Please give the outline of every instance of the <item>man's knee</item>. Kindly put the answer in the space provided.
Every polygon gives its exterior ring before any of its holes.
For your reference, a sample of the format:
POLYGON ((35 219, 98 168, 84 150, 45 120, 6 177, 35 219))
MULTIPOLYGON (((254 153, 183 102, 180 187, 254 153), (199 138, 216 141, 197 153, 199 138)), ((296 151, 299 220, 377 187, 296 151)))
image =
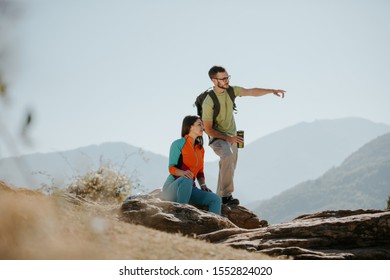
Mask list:
POLYGON ((234 156, 232 152, 230 151, 225 151, 221 156, 220 158, 224 160, 229 160, 229 161, 234 159, 234 156))
POLYGON ((233 157, 233 152, 231 147, 230 144, 225 141, 224 142, 222 146, 221 145, 220 153, 221 157, 226 158, 233 157))

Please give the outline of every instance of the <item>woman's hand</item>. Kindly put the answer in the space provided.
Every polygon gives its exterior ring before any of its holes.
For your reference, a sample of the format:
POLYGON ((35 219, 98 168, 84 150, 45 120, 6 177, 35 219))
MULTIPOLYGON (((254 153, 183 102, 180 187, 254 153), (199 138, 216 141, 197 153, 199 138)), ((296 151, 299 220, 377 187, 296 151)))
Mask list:
POLYGON ((183 177, 191 179, 195 178, 194 177, 194 175, 191 170, 187 170, 183 171, 185 170, 179 170, 181 171, 180 174, 181 172, 180 176, 183 177))
POLYGON ((212 192, 207 186, 206 184, 202 184, 200 187, 203 191, 212 192))

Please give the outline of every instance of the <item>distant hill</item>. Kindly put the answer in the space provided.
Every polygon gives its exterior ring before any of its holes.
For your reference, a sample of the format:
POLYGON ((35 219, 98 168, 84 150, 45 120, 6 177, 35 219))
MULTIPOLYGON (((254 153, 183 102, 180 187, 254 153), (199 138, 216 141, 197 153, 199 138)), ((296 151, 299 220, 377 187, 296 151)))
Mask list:
POLYGON ((48 185, 53 184, 63 187, 67 186, 78 177, 82 176, 88 172, 101 166, 110 166, 115 169, 131 178, 136 188, 140 191, 150 190, 161 187, 167 175, 168 169, 168 161, 166 157, 152 153, 124 143, 117 142, 115 143, 106 143, 99 145, 93 145, 68 151, 26 155, 21 157, 0 159, 0 178, 16 186, 27 186, 31 188, 36 188, 44 184, 48 185))
POLYGON ((390 193, 390 132, 373 140, 348 157, 339 167, 331 169, 318 179, 309 181, 299 184, 292 188, 269 200, 261 202, 259 206, 254 210, 262 219, 266 219, 271 223, 276 223, 290 220, 299 215, 306 213, 312 213, 324 210, 332 210, 347 209, 351 210, 360 209, 377 209, 382 210, 387 207, 386 201, 390 193))
MULTIPOLYGON (((261 138, 240 150, 236 178, 236 191, 234 195, 238 197, 244 205, 252 201, 270 198, 299 183, 311 179, 315 179, 333 166, 339 165, 345 158, 364 144, 378 136, 390 131, 390 126, 356 118, 317 121, 310 123, 301 123, 261 138)), ((8 158, 0 159, 0 180, 4 180, 16 186, 25 186, 36 188, 44 184, 66 187, 78 177, 100 166, 110 165, 132 179, 140 192, 150 190, 161 187, 168 173, 168 158, 125 143, 116 142, 89 146, 67 151, 27 155, 16 158, 8 158)), ((218 162, 208 162, 205 169, 208 185, 215 191, 218 172, 218 162)))
MULTIPOLYGON (((365 119, 357 118, 345 118, 332 120, 320 120, 309 123, 304 122, 273 133, 257 140, 239 151, 239 156, 235 179, 235 195, 245 206, 251 202, 268 199, 306 180, 318 178, 331 167, 340 165, 345 158, 371 140, 390 131, 390 125, 375 123, 365 119)), ((206 173, 218 174, 218 161, 206 164, 206 173)), ((212 185, 216 185, 215 177, 212 185)))

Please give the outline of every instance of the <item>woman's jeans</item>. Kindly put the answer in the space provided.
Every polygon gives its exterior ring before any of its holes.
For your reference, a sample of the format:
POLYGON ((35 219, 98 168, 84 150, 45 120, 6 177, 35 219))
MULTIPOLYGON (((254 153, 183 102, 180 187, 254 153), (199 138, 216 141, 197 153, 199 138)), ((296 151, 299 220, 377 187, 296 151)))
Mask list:
POLYGON ((198 188, 193 186, 194 182, 193 180, 188 178, 180 177, 173 181, 167 180, 164 185, 162 191, 163 198, 170 201, 186 204, 204 205, 209 207, 207 211, 215 213, 219 215, 221 214, 221 199, 216 193, 204 191, 198 188))

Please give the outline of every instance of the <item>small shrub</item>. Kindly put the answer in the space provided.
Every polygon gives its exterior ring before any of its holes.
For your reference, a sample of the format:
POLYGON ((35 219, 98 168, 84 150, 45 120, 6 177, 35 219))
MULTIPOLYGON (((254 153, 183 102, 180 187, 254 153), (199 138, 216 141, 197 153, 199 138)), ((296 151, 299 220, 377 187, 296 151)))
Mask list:
POLYGON ((132 184, 130 180, 127 176, 121 174, 117 171, 108 167, 100 167, 98 170, 89 172, 85 175, 78 179, 67 188, 67 191, 87 199, 100 202, 121 203, 127 196, 131 194, 132 188, 132 184))

